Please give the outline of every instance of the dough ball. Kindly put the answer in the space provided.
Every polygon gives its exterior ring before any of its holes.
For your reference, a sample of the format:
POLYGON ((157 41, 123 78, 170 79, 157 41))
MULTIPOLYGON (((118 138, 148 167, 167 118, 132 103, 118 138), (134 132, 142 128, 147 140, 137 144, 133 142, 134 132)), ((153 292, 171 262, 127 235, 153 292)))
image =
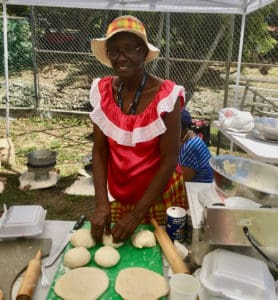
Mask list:
POLYGON ((91 257, 90 253, 86 248, 82 247, 75 247, 77 248, 73 248, 67 251, 64 257, 64 265, 67 266, 72 269, 75 268, 80 267, 85 265, 90 261, 91 257))
POLYGON ((145 248, 154 247, 156 244, 156 240, 155 236, 153 232, 149 230, 141 230, 141 231, 134 233, 131 238, 133 246, 136 248, 145 248))
POLYGON ((124 243, 123 242, 115 243, 113 242, 113 238, 112 234, 103 234, 103 245, 106 246, 112 246, 113 248, 117 248, 121 247, 124 243))
POLYGON ((84 247, 88 249, 95 246, 96 243, 95 242, 91 235, 91 231, 89 229, 81 228, 74 232, 71 237, 70 242, 74 247, 84 247))
POLYGON ((54 290, 57 295, 63 299, 72 300, 80 299, 84 300, 88 300, 97 299, 106 291, 109 285, 109 280, 105 272, 99 269, 91 267, 81 267, 68 271, 57 280, 55 285, 54 290))
POLYGON ((118 294, 124 299, 140 300, 145 299, 159 299, 169 293, 169 286, 167 280, 161 275, 153 271, 143 268, 135 267, 133 268, 127 268, 120 271, 116 279, 115 285, 115 289, 118 294))
POLYGON ((108 268, 114 266, 118 263, 120 259, 120 255, 116 249, 111 246, 105 246, 100 248, 95 252, 95 256, 94 258, 96 263, 100 266, 108 268))

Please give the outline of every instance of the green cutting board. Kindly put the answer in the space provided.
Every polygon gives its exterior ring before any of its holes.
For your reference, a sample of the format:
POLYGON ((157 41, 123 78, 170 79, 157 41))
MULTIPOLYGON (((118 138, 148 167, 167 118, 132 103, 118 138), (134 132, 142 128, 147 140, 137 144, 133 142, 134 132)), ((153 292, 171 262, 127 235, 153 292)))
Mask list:
MULTIPOLYGON (((115 292, 114 287, 116 278, 119 272, 123 269, 131 267, 142 267, 153 271, 163 275, 163 266, 162 262, 161 249, 158 243, 155 247, 138 249, 133 247, 130 238, 125 244, 117 249, 119 252, 121 257, 120 262, 116 266, 109 268, 104 268, 97 265, 94 261, 94 255, 97 250, 102 246, 98 245, 90 249, 91 256, 91 260, 86 266, 96 267, 106 272, 109 279, 109 286, 105 293, 98 299, 107 300, 123 299, 115 292)), ((54 278, 54 280, 48 293, 47 300, 56 300, 61 298, 56 295, 54 291, 54 287, 57 280, 60 277, 64 274, 65 270, 63 263, 63 256, 62 259, 54 278)), ((154 231, 153 225, 139 225, 136 231, 144 230, 145 229, 149 230, 154 231)), ((65 252, 72 248, 69 242, 66 248, 63 255, 64 256, 65 252)), ((90 228, 89 222, 85 222, 84 228, 90 228)))

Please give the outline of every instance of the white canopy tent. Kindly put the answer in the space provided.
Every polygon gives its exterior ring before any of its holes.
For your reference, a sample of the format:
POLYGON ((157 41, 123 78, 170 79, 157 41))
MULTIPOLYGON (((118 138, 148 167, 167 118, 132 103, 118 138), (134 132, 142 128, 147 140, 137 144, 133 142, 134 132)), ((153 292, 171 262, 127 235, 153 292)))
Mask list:
POLYGON ((236 80, 234 106, 236 106, 240 76, 241 62, 245 28, 246 15, 259 9, 275 1, 276 0, 100 0, 46 0, 2 0, 3 12, 4 50, 5 78, 6 105, 7 127, 7 135, 9 135, 9 88, 8 63, 7 30, 7 20, 6 5, 18 5, 39 6, 58 7, 83 8, 94 9, 132 11, 174 12, 187 13, 203 13, 226 14, 237 14, 242 15, 240 41, 238 55, 237 76, 236 80))
POLYGON ((215 13, 238 14, 248 14, 274 1, 275 0, 144 0, 89 0, 59 0, 61 1, 53 0, 3 0, 3 3, 14 5, 48 6, 59 7, 84 8, 98 9, 115 10, 151 11, 164 12, 175 12, 198 13, 215 13))

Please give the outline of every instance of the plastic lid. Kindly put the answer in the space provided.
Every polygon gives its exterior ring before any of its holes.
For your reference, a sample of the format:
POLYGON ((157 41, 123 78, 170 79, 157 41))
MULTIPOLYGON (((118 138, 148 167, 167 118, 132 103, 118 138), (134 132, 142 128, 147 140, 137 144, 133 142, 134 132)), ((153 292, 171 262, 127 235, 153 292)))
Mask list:
POLYGON ((169 207, 166 212, 167 212, 167 215, 174 218, 181 218, 185 217, 186 213, 186 210, 184 208, 178 207, 169 207))
POLYGON ((44 210, 42 206, 36 205, 20 205, 18 206, 12 206, 8 209, 7 214, 4 220, 0 229, 0 238, 22 237, 25 236, 33 236, 42 233, 44 223, 46 214, 46 210, 44 210))
POLYGON ((266 300, 264 299, 272 300, 276 299, 275 292, 275 282, 266 264, 262 261, 258 259, 237 253, 222 249, 217 249, 205 255, 200 273, 200 279, 205 288, 208 289, 212 296, 223 296, 234 299, 243 300, 241 299, 248 300, 254 299, 259 300, 266 300))

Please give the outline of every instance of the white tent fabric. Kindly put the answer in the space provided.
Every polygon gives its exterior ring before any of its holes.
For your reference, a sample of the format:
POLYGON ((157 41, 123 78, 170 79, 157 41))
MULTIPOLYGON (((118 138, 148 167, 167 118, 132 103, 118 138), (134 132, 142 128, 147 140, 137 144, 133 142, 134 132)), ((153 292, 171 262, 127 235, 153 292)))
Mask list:
POLYGON ((10 4, 17 5, 45 6, 62 7, 87 8, 113 10, 123 10, 146 11, 176 12, 197 13, 214 13, 237 14, 248 14, 276 0, 59 0, 61 1, 53 0, 1 0, 8 5, 10 4))
POLYGON ((7 136, 9 136, 9 93, 8 89, 9 85, 8 67, 7 30, 7 25, 6 5, 21 5, 38 6, 61 7, 80 8, 97 9, 131 11, 143 11, 166 12, 195 13, 237 14, 242 15, 240 42, 238 54, 237 76, 235 88, 234 108, 237 106, 238 89, 240 77, 240 73, 245 27, 245 23, 246 15, 263 7, 275 1, 276 0, 59 0, 61 1, 53 0, 2 0, 3 11, 4 35, 4 52, 5 74, 6 102, 7 136))

